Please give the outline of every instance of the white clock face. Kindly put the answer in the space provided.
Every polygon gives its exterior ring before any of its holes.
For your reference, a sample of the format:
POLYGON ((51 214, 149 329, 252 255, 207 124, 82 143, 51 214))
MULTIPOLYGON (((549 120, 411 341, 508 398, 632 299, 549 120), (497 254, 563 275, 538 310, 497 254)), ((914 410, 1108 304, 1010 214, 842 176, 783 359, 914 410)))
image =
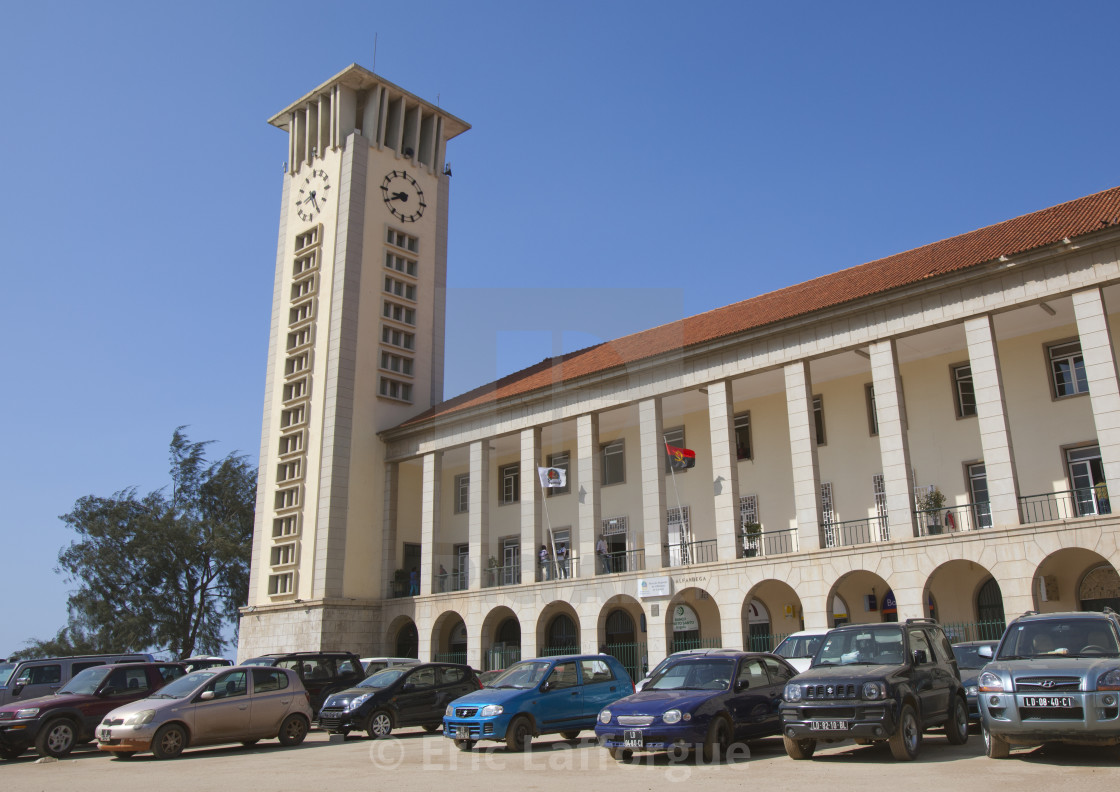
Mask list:
POLYGON ((327 172, 321 169, 312 169, 309 174, 298 176, 296 182, 296 196, 295 205, 298 216, 306 222, 311 222, 322 215, 331 196, 331 189, 327 172))
POLYGON ((385 176, 381 188, 384 202, 391 213, 404 222, 415 222, 421 218, 426 207, 423 192, 416 180, 405 171, 398 171, 394 170, 385 176))

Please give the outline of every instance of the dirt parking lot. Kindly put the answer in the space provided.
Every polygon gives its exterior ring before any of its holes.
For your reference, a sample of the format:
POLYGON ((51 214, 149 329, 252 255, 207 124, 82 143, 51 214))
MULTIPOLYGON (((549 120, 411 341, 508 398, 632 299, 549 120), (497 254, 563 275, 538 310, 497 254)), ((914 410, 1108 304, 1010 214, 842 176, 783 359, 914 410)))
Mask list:
POLYGON ((979 735, 973 733, 965 746, 951 747, 941 734, 926 735, 916 763, 895 763, 886 747, 861 747, 846 743, 821 749, 812 761, 796 762, 785 756, 780 739, 761 740, 739 749, 730 759, 713 765, 639 754, 631 763, 617 763, 591 741, 590 731, 578 745, 550 737, 536 740, 531 753, 511 754, 494 743, 470 753, 462 753, 440 735, 427 735, 419 730, 405 730, 379 742, 356 736, 333 744, 323 732, 312 732, 301 747, 284 749, 273 740, 248 749, 240 746, 190 750, 177 760, 158 761, 145 754, 124 762, 85 746, 63 761, 41 762, 31 753, 16 761, 0 764, 0 788, 17 792, 208 792, 212 790, 369 790, 399 792, 449 792, 459 790, 494 792, 570 792, 608 789, 612 792, 648 792, 653 789, 754 787, 762 790, 819 789, 829 792, 913 790, 915 783, 937 783, 933 789, 955 792, 1014 792, 1062 787, 1075 792, 1114 791, 1120 782, 1120 753, 1117 749, 1057 748, 1015 751, 1009 761, 985 759, 979 735))

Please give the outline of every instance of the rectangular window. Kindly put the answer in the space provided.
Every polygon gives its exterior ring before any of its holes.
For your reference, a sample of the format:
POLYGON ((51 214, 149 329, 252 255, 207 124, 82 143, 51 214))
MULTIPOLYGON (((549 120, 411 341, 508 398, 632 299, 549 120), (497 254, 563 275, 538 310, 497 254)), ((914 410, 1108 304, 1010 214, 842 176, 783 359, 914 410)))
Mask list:
POLYGON ((313 275, 299 280, 292 284, 290 296, 293 303, 312 295, 316 292, 317 284, 317 277, 313 275))
POLYGON ((280 566, 295 563, 296 557, 296 543, 288 543, 271 548, 271 566, 280 566))
POLYGON ((1061 398, 1081 394, 1089 391, 1082 353, 1079 341, 1073 341, 1048 347, 1048 355, 1050 363, 1052 382, 1055 398, 1061 398))
POLYGON ((826 441, 823 402, 823 397, 817 394, 813 399, 814 422, 817 445, 825 445, 826 441))
POLYGON ((503 505, 519 502, 520 496, 520 469, 519 462, 499 467, 499 503, 503 505))
POLYGON ((281 416, 280 425, 282 429, 299 425, 305 422, 306 411, 305 406, 301 404, 291 408, 286 409, 281 412, 281 416))
POLYGON ((314 317, 314 301, 306 301, 291 308, 289 314, 289 325, 293 326, 303 322, 312 320, 314 317))
POLYGON ((287 402, 307 396, 308 382, 308 377, 302 377, 285 383, 283 387, 283 400, 287 402))
POLYGON ((387 232, 387 243, 414 252, 418 252, 418 238, 409 235, 391 228, 387 232))
POLYGON ((277 468, 277 482, 283 482, 291 481, 301 477, 301 459, 297 459, 280 463, 277 468))
POLYGON ((414 343, 415 339, 414 334, 403 331, 397 329, 386 325, 382 329, 382 341, 387 344, 410 350, 414 349, 414 343))
MULTIPOLYGON (((675 447, 682 448, 686 448, 685 439, 685 430, 683 426, 666 429, 663 431, 664 442, 675 447)), ((662 451, 664 471, 667 476, 672 473, 672 463, 664 444, 662 445, 662 451)), ((687 469, 678 471, 682 473, 687 472, 687 469)))
POLYGON ((292 593, 294 589, 294 572, 288 572, 283 574, 269 575, 268 592, 270 596, 284 595, 292 593))
POLYGON ((383 316, 389 319, 411 325, 415 325, 415 309, 387 301, 383 304, 383 316))
POLYGON ((285 362, 285 376, 290 376, 302 373, 309 368, 310 352, 306 351, 299 354, 293 355, 287 358, 285 362))
POLYGON ((311 342, 311 332, 312 328, 309 326, 296 331, 290 332, 287 337, 287 351, 291 351, 298 348, 306 345, 311 342))
POLYGON ((470 478, 469 474, 460 474, 455 477, 455 513, 465 513, 469 511, 470 478))
POLYGON ((413 283, 408 283, 387 275, 384 279, 384 291, 388 294, 410 300, 415 301, 416 297, 416 287, 413 283))
POLYGON ((969 482, 969 491, 977 528, 991 528, 992 520, 990 505, 990 499, 986 477, 986 469, 982 462, 967 465, 966 469, 969 482))
POLYGON ((958 418, 971 417, 976 416, 976 402, 970 365, 965 364, 951 367, 951 371, 954 393, 956 412, 958 418))
POLYGON ((753 452, 751 440, 750 412, 746 412, 735 415, 734 420, 734 431, 736 446, 736 460, 753 459, 753 452))
POLYGON ((875 398, 874 387, 873 383, 869 383, 865 385, 865 393, 867 408, 869 431, 871 436, 877 436, 879 431, 875 398))
POLYGON ((280 510, 298 507, 300 504, 300 488, 297 486, 279 490, 276 492, 274 505, 276 510, 280 510))
POLYGON ((601 462, 602 478, 602 485, 604 486, 622 483, 625 481, 624 439, 618 439, 601 447, 602 458, 601 462))
POLYGON ((275 538, 280 538, 298 535, 298 515, 291 515, 274 519, 272 536, 275 538))
POLYGON ((295 242, 295 248, 297 252, 302 251, 307 248, 319 244, 321 236, 320 234, 321 226, 317 226, 307 231, 296 235, 295 242))
POLYGON ((824 547, 833 547, 837 545, 837 541, 834 528, 835 518, 835 514, 833 508, 833 495, 831 482, 821 482, 821 489, 822 523, 822 531, 824 542, 824 547))
POLYGON ((402 382, 386 377, 381 377, 379 383, 379 392, 381 396, 410 402, 412 398, 412 387, 411 383, 402 382))
POLYGON ((293 270, 293 277, 298 277, 318 267, 318 250, 313 250, 303 255, 297 256, 294 261, 293 270))
POLYGON ((547 488, 547 496, 550 497, 557 495, 571 493, 570 454, 567 450, 559 453, 552 454, 547 457, 547 466, 562 469, 566 472, 564 487, 547 488))
POLYGON ((381 361, 380 365, 382 369, 410 376, 413 374, 413 359, 383 351, 381 354, 381 361))
POLYGON ((417 276, 417 265, 416 261, 396 255, 391 252, 386 252, 386 267, 397 272, 413 277, 417 276))

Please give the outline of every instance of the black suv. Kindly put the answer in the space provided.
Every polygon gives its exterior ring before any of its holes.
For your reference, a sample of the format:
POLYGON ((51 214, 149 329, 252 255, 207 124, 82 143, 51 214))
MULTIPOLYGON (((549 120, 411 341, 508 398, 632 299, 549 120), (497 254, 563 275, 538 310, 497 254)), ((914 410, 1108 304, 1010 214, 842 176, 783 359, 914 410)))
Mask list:
POLYGON ((389 667, 375 673, 353 688, 329 696, 319 715, 320 727, 330 732, 346 735, 353 730, 365 730, 371 738, 387 737, 394 727, 421 726, 431 734, 440 727, 448 703, 483 687, 473 669, 464 665, 437 663, 425 663, 417 665, 389 667))
POLYGON ((858 744, 887 741, 896 760, 913 760, 918 754, 923 730, 943 725, 950 744, 965 744, 968 736, 968 708, 953 651, 941 627, 932 619, 910 619, 903 623, 847 625, 829 631, 808 670, 787 683, 781 704, 782 728, 787 755, 795 759, 811 758, 818 743, 853 739, 858 744))
POLYGON ((296 670, 309 695, 312 711, 317 713, 329 695, 338 691, 348 689, 365 678, 359 656, 348 652, 295 652, 260 656, 246 660, 241 665, 271 666, 296 670))

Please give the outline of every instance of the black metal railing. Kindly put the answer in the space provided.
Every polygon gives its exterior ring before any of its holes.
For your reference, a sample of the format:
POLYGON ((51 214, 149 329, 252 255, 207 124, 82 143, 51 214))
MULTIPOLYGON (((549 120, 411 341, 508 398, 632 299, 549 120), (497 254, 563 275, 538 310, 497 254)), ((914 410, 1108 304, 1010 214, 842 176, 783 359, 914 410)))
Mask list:
POLYGON ((984 529, 992 526, 990 502, 979 503, 915 511, 919 536, 926 536, 984 529))
POLYGON ((536 577, 537 582, 564 579, 579 576, 579 560, 577 555, 571 555, 563 559, 552 560, 544 564, 538 563, 536 577))
POLYGON ((1106 496, 1099 496, 1094 488, 1079 488, 1071 490, 1025 496, 1019 498, 1020 519, 1023 524, 1069 519, 1111 513, 1110 499, 1106 496))
POLYGON ((830 548, 888 541, 889 537, 888 523, 885 515, 878 516, 821 525, 822 547, 830 548))
POLYGON ((517 585, 521 583, 521 566, 519 562, 511 564, 488 567, 485 571, 484 576, 484 587, 500 587, 513 585, 517 585))
POLYGON ((644 560, 645 554, 644 548, 626 551, 620 551, 603 554, 599 554, 596 559, 596 575, 611 574, 644 570, 645 566, 644 560))
POLYGON ((737 558, 759 557, 786 554, 795 552, 797 548, 797 528, 772 531, 764 531, 756 533, 746 533, 740 534, 740 540, 737 546, 737 558))
POLYGON ((679 543, 664 545, 668 555, 668 563, 669 567, 713 562, 717 560, 717 539, 679 543))

